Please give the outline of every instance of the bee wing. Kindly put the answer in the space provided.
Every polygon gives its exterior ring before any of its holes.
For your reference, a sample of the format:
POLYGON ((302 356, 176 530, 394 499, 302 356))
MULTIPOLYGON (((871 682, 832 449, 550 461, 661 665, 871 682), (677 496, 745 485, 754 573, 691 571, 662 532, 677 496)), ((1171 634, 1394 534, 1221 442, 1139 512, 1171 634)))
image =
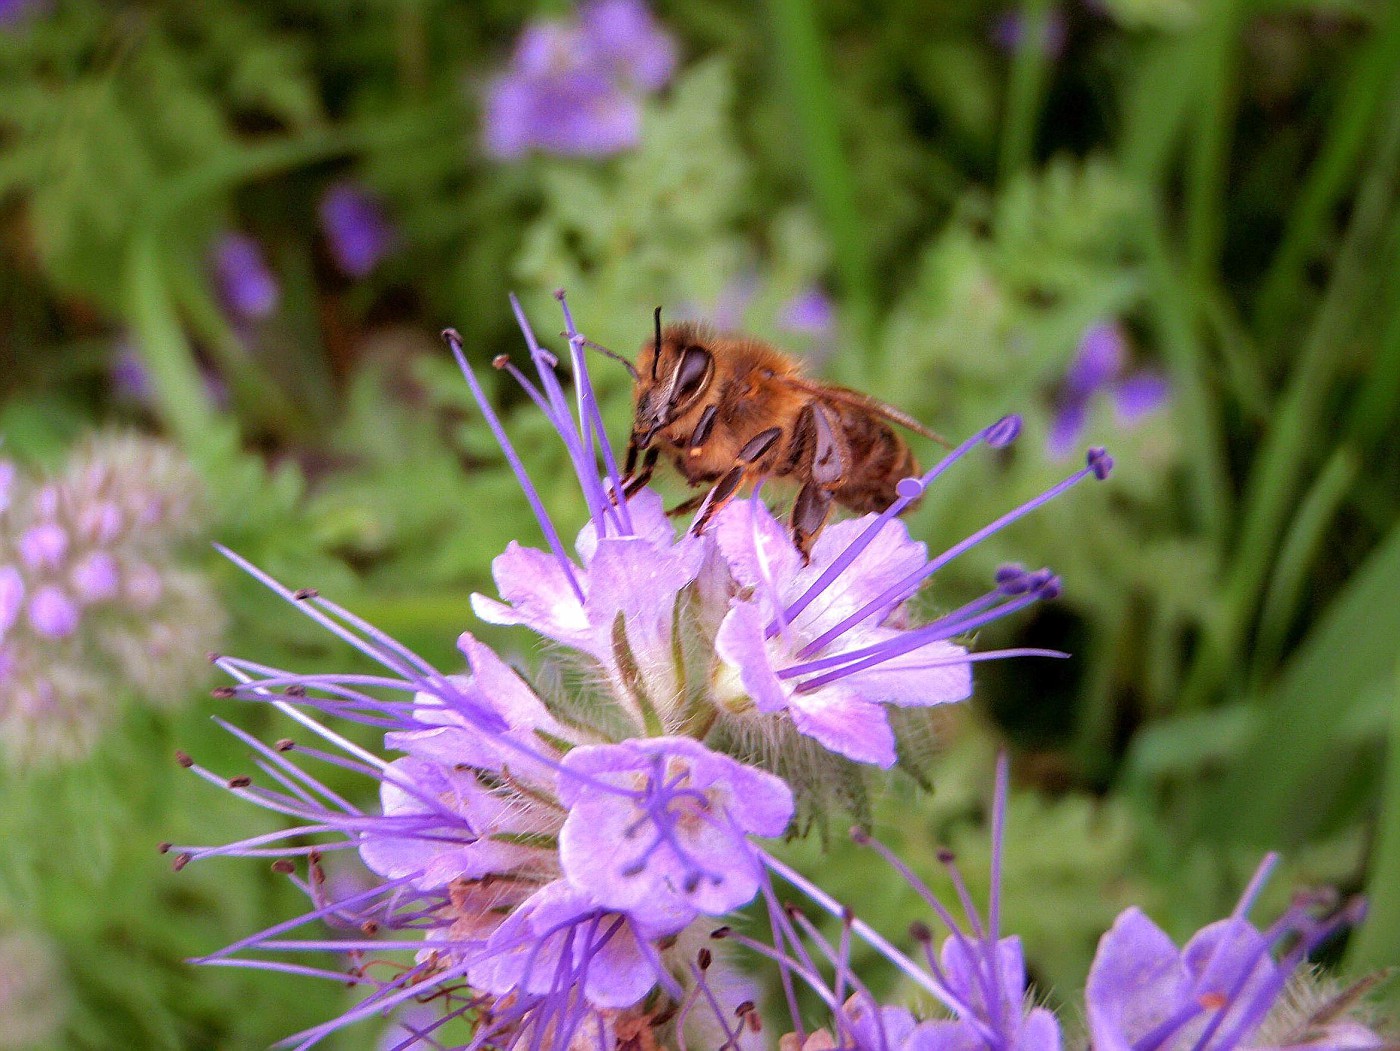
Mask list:
POLYGON ((850 405, 860 408, 950 448, 954 444, 903 411, 855 390, 834 385, 818 383, 799 376, 788 375, 782 377, 782 381, 788 385, 819 398, 850 405))

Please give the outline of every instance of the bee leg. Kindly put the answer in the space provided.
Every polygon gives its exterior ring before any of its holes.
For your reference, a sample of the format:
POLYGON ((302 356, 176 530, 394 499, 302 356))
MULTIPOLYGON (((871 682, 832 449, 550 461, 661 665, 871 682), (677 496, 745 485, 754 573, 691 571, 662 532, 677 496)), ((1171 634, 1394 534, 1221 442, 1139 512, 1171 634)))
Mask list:
POLYGON ((706 492, 702 492, 686 500, 677 506, 670 509, 665 512, 668 517, 674 517, 690 513, 696 510, 703 502, 707 494, 706 492))
POLYGON ((804 562, 809 562, 811 547, 828 518, 834 498, 834 493, 846 475, 849 455, 837 427, 824 407, 814 404, 807 407, 812 411, 808 423, 812 450, 809 478, 798 493, 790 519, 791 534, 794 544, 802 554, 804 562))
POLYGON ((814 481, 809 481, 800 490, 794 504, 790 525, 793 542, 801 553, 805 564, 810 562, 811 547, 827 520, 834 500, 833 494, 814 481))
MULTIPOLYGON (((642 459, 640 472, 633 473, 637 465, 637 447, 629 444, 628 455, 621 483, 623 496, 629 499, 644 487, 651 479, 661 450, 656 447, 649 448, 642 459)), ((616 494, 613 494, 613 504, 617 502, 616 494)))
POLYGON ((691 533, 697 535, 701 533, 714 515, 728 503, 738 489, 751 468, 768 452, 781 436, 782 428, 774 427, 759 433, 742 447, 737 457, 738 463, 725 474, 710 492, 708 505, 691 527, 691 533))

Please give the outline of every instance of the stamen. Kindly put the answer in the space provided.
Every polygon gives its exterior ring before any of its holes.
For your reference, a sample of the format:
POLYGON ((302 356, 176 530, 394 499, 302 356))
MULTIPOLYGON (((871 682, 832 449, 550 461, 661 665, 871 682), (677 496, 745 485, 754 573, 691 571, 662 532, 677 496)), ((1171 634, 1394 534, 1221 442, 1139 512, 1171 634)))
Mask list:
POLYGON ((925 567, 910 574, 807 645, 799 656, 811 656, 855 625, 874 614, 882 615, 913 594, 924 581, 957 557, 1088 477, 1104 478, 1112 464, 1111 458, 1101 449, 1094 449, 1087 455, 1088 465, 1028 502, 998 518, 929 562, 925 567))
MULTIPOLYGON (((583 351, 588 342, 577 330, 563 289, 558 289, 554 294, 561 307, 565 321, 565 334, 569 342, 578 399, 578 407, 580 427, 588 437, 590 442, 596 440, 602 454, 606 471, 616 498, 615 511, 623 533, 631 536, 634 532, 626 500, 622 494, 621 476, 592 385, 583 351)), ((596 465, 590 458, 589 468, 596 477, 596 465)), ((609 510, 614 508, 613 500, 606 500, 609 510)), ((631 368, 630 362, 618 357, 622 361, 631 368)))
POLYGON ((610 517, 617 521, 616 516, 597 476, 596 463, 586 436, 576 429, 571 411, 556 372, 558 359, 540 345, 517 297, 512 293, 509 297, 513 311, 531 354, 543 390, 554 410, 551 420, 564 443, 589 508, 591 517, 601 526, 610 517))
POLYGON ((506 434, 498 416, 494 412, 464 354, 460 335, 455 330, 447 329, 441 334, 451 349, 458 364, 472 391, 474 397, 507 460, 533 511, 548 544, 578 601, 583 604, 585 596, 575 576, 573 564, 567 555, 556 530, 523 464, 506 434))
MULTIPOLYGON (((789 608, 783 615, 789 622, 799 615, 837 579, 874 540, 880 529, 921 497, 934 480, 972 449, 984 441, 993 447, 999 447, 1013 441, 1020 428, 1020 418, 1011 414, 963 442, 921 477, 901 479, 897 484, 898 499, 872 522, 866 528, 789 608)), ((772 638, 778 632, 776 619, 765 634, 772 638)))

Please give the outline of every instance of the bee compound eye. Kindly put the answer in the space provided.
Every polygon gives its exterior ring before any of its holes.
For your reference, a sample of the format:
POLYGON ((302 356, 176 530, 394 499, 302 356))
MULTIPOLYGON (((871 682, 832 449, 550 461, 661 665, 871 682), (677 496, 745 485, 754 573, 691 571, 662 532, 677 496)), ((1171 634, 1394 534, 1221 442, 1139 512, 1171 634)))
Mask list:
POLYGON ((707 384, 713 369, 713 356, 703 348, 692 346, 684 350, 676 371, 676 377, 671 399, 673 406, 692 400, 700 394, 707 384))

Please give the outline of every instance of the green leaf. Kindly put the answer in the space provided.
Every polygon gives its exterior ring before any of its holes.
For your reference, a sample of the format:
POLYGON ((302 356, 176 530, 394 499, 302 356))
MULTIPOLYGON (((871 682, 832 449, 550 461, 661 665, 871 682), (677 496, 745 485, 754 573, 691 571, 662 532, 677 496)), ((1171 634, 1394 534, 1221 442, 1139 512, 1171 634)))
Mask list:
POLYGON ((1218 786, 1209 791, 1204 808, 1203 831, 1221 839, 1280 846, 1298 842, 1316 818, 1308 804, 1317 780, 1326 776, 1347 714, 1376 684, 1395 674, 1400 645, 1400 530, 1398 525, 1355 575, 1320 620, 1261 707, 1264 715, 1240 756, 1218 786))

